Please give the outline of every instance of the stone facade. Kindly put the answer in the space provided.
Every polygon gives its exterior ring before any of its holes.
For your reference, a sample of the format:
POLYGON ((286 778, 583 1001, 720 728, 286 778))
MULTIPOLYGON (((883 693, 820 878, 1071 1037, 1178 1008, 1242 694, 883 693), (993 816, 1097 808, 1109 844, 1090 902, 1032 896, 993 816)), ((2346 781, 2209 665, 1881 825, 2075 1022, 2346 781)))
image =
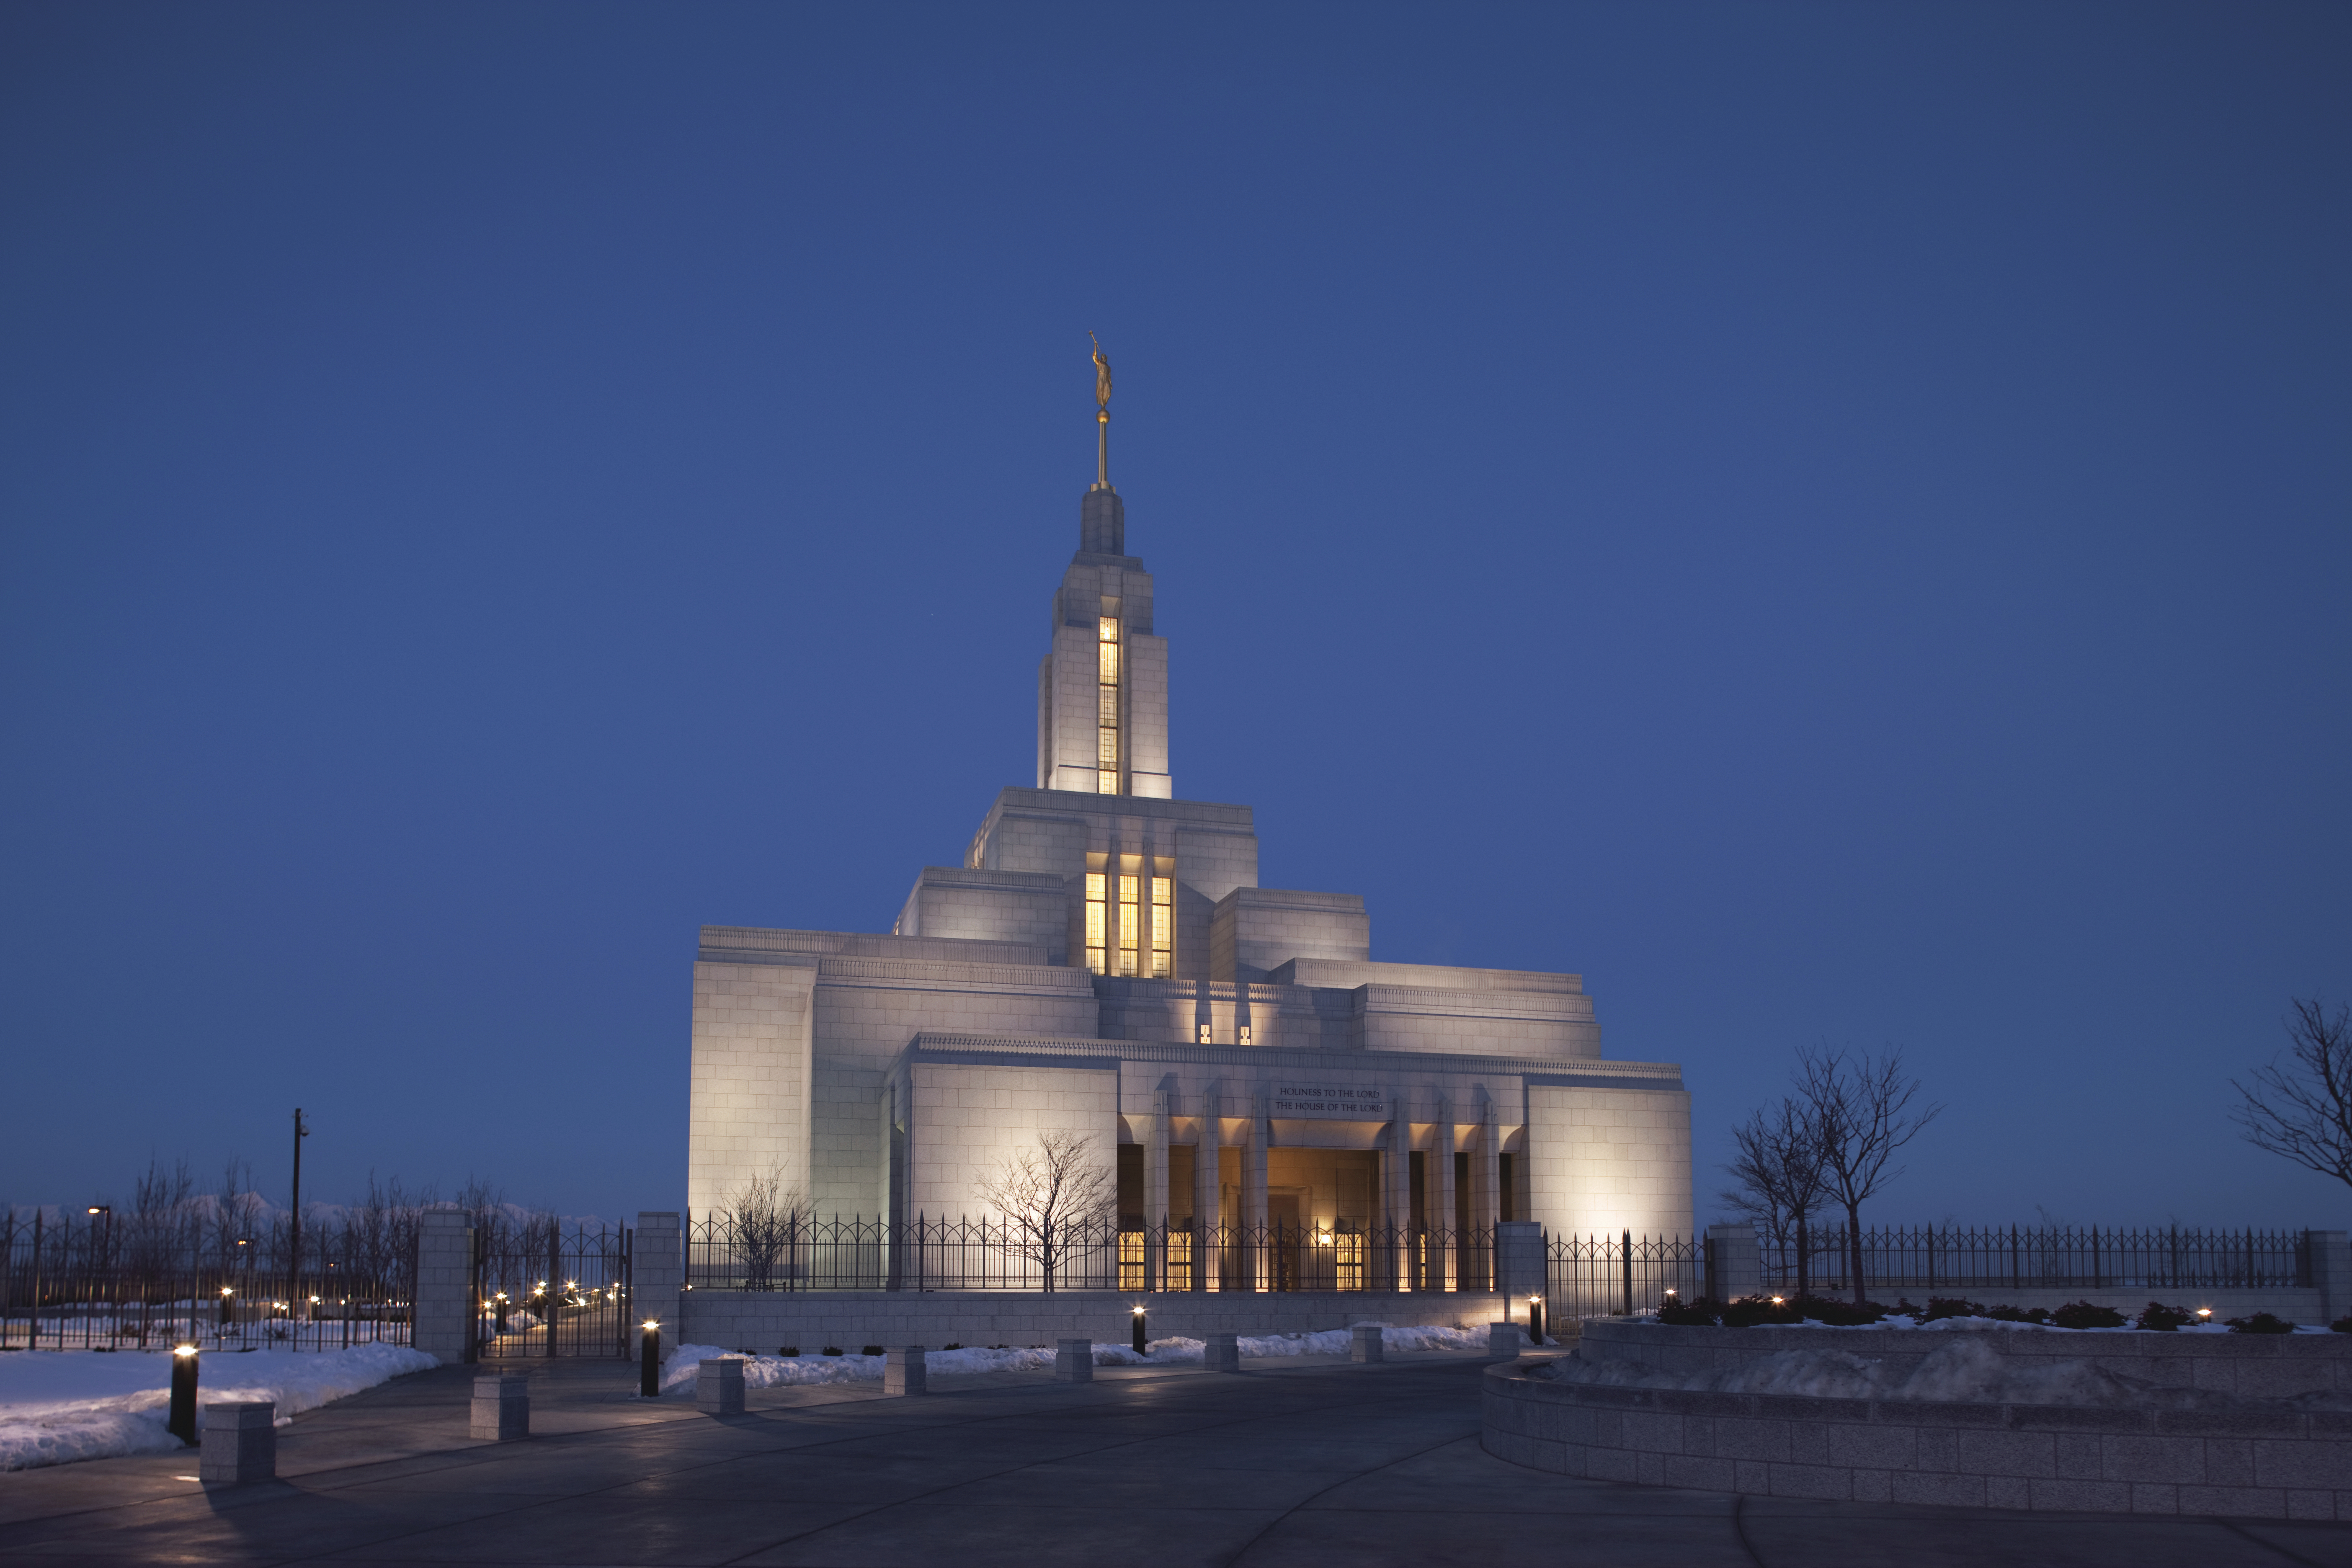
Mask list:
POLYGON ((1688 1098, 1675 1066, 1602 1060, 1598 1023, 1579 975, 1376 962, 1365 901, 1352 893, 1263 888, 1251 808, 1175 798, 1168 742, 1169 642, 1158 633, 1152 576, 1127 550, 1123 500, 1104 483, 1086 494, 1079 547, 1054 595, 1039 687, 1036 786, 1003 789, 954 865, 920 869, 888 935, 705 926, 693 973, 688 1218, 710 1216, 752 1177, 776 1174, 805 1194, 819 1217, 982 1217, 983 1176, 1055 1130, 1086 1134, 1105 1173, 1118 1173, 1120 1213, 1151 1224, 1195 1217, 1341 1229, 1357 1226, 1486 1226, 1535 1220, 1558 1234, 1691 1233, 1688 1098))

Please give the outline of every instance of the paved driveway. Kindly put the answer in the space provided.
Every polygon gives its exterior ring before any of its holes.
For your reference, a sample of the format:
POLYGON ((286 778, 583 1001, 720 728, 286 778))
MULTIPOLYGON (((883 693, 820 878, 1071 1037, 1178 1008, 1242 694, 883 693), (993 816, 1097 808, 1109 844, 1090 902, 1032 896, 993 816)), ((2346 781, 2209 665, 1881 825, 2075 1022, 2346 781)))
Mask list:
POLYGON ((282 1433, 278 1483, 209 1495, 194 1483, 194 1454, 105 1461, 0 1476, 0 1562, 731 1564, 996 1568, 1443 1564, 1513 1568, 1577 1564, 1833 1568, 2011 1563, 2148 1568, 2352 1563, 2352 1526, 2044 1515, 1778 1501, 1567 1480, 1495 1461, 1476 1446, 1479 1362, 1418 1356, 1379 1368, 1276 1363, 1243 1375, 1105 1368, 1090 1387, 1019 1375, 950 1381, 929 1398, 889 1400, 864 1388, 756 1391, 743 1417, 700 1417, 684 1401, 638 1402, 625 1364, 562 1363, 533 1368, 534 1438, 502 1447, 468 1441, 464 1368, 415 1376, 303 1416, 282 1433))

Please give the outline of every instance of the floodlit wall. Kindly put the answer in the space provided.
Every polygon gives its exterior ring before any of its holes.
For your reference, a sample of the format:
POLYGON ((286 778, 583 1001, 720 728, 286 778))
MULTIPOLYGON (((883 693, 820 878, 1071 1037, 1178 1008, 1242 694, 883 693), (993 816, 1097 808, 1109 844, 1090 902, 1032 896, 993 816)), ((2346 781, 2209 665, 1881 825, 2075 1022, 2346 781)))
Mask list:
POLYGON ((1528 1084, 1525 1147, 1528 1216, 1541 1222, 1555 1237, 1620 1234, 1694 1236, 1688 1094, 1684 1090, 1549 1085, 1532 1081, 1528 1084))

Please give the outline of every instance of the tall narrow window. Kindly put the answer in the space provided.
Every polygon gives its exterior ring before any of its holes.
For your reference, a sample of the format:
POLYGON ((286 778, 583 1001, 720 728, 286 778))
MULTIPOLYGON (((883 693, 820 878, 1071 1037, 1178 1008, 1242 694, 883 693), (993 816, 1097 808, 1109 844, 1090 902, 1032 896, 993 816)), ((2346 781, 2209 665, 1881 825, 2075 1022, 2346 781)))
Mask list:
POLYGON ((1106 904, 1108 876, 1100 873, 1087 874, 1086 932, 1087 967, 1095 973, 1106 973, 1108 914, 1106 904))
POLYGON ((1120 622, 1117 616, 1106 616, 1098 617, 1098 793, 1108 795, 1119 794, 1120 748, 1119 744, 1120 622))
POLYGON ((1151 879, 1152 900, 1151 923, 1151 975, 1155 978, 1170 978, 1172 973, 1172 878, 1157 876, 1151 879))
POLYGON ((1140 920, 1139 877, 1123 875, 1118 878, 1119 889, 1118 925, 1119 932, 1119 974, 1126 976, 1138 975, 1139 942, 1140 920))

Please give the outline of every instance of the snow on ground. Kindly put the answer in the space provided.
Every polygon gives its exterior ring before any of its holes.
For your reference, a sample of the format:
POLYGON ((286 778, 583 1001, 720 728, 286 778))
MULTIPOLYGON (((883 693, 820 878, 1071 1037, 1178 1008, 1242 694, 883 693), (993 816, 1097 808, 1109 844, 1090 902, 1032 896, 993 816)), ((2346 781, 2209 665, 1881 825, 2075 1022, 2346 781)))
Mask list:
MULTIPOLYGON (((1947 1332, 2011 1331, 2061 1333, 2145 1333, 2226 1334, 2233 1331, 2223 1322, 2190 1323, 2175 1330, 2142 1330, 2127 1326, 2098 1329, 2070 1329, 2053 1323, 2040 1323, 1979 1317, 1956 1316, 1923 1321, 1897 1314, 1870 1324, 1832 1325, 1811 1318, 1796 1323, 1767 1323, 1755 1326, 1780 1329, 1947 1332)), ((2333 1331, 2324 1325, 2297 1325, 2293 1331, 2301 1334, 2322 1334, 2333 1331)), ((1653 1313, 1640 1315, 1635 1321, 1649 1326, 1660 1326, 1660 1320, 1653 1313)))
MULTIPOLYGON (((121 1455, 176 1450, 181 1445, 166 1429, 172 1356, 168 1352, 24 1351, 0 1355, 0 1471, 121 1455)), ((198 1426, 205 1424, 204 1404, 223 1400, 272 1400, 280 1421, 404 1374, 439 1365, 436 1358, 403 1346, 367 1344, 348 1349, 314 1352, 207 1352, 200 1359, 198 1426)))
MULTIPOLYGON (((1733 1368, 1685 1376, 1636 1361, 1586 1361, 1575 1354, 1528 1374, 1573 1384, 1873 1400, 2177 1408, 2242 1408, 2248 1403, 2233 1396, 2193 1389, 2168 1387, 2107 1371, 2083 1358, 2005 1357, 1978 1336, 1940 1343, 1906 1373, 1880 1361, 1837 1351, 1790 1350, 1765 1355, 1733 1368)), ((2345 1396, 2313 1394, 2284 1402, 2316 1410, 2352 1407, 2345 1396)))
MULTIPOLYGON (((885 1356, 846 1355, 751 1356, 746 1359, 743 1380, 747 1388, 878 1381, 884 1375, 885 1356)), ((954 1375, 990 1372, 1045 1372, 1052 1370, 1056 1352, 1051 1347, 971 1348, 927 1351, 924 1366, 930 1375, 954 1375)), ((1097 1342, 1092 1346, 1094 1365, 1115 1366, 1201 1364, 1206 1345, 1198 1339, 1176 1337, 1148 1342, 1148 1352, 1140 1356, 1127 1343, 1097 1342)), ((1350 1331, 1335 1330, 1298 1334, 1238 1337, 1239 1354, 1248 1359, 1314 1354, 1347 1354, 1351 1346, 1350 1331)), ((1487 1331, 1432 1326, 1383 1327, 1384 1348, 1394 1352, 1486 1351, 1487 1331)), ((662 1384, 664 1394, 691 1393, 700 1361, 740 1354, 714 1345, 680 1345, 666 1361, 662 1384)))

